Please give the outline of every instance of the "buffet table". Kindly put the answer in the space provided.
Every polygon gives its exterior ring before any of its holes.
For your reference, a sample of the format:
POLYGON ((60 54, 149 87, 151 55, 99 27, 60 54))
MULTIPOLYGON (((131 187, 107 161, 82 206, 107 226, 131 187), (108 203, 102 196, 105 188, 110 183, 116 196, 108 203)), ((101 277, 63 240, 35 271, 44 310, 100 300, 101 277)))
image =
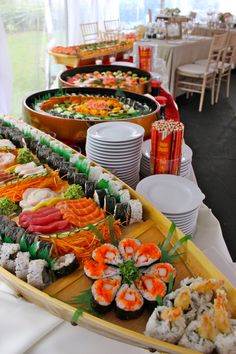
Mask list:
MULTIPOLYGON (((40 354, 44 352, 60 354, 77 354, 81 353, 92 354, 96 353, 101 354, 120 354, 121 352, 133 354, 144 354, 148 351, 133 346, 112 340, 91 332, 81 327, 74 327, 70 324, 54 316, 33 304, 27 302, 16 294, 9 288, 4 283, 0 282, 0 323, 1 353, 8 354, 40 354), (9 334, 9 333, 14 333, 14 342, 9 334)), ((193 240, 197 245, 208 257, 230 280, 235 287, 236 285, 236 265, 232 261, 222 235, 220 224, 209 209, 203 204, 200 209, 198 218, 197 227, 193 240)), ((195 180, 194 172, 192 171, 190 177, 191 180, 195 180)))
POLYGON ((207 58, 211 42, 211 38, 203 37, 193 36, 188 39, 168 40, 157 40, 155 39, 136 42, 134 45, 134 61, 137 67, 138 61, 138 47, 143 45, 147 46, 151 46, 153 49, 153 66, 152 71, 156 72, 155 71, 155 58, 159 58, 163 59, 166 63, 166 67, 169 80, 169 90, 172 95, 174 93, 175 73, 177 67, 181 65, 192 63, 199 59, 207 58))

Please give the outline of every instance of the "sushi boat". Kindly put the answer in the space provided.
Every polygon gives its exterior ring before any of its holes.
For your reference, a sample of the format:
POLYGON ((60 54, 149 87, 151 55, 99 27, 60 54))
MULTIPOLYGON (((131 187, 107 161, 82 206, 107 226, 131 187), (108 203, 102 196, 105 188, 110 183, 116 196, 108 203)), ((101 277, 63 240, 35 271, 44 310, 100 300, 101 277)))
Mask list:
POLYGON ((65 87, 84 87, 119 88, 126 91, 134 92, 139 94, 143 94, 148 93, 149 86, 151 78, 151 74, 141 69, 131 67, 112 65, 95 65, 80 68, 76 68, 67 70, 61 73, 59 77, 59 82, 60 86, 65 87))
MULTIPOLYGON (((144 285, 150 283, 153 272, 159 272, 163 279, 157 283, 160 295, 166 291, 166 273, 171 272, 175 279, 175 285, 177 289, 185 277, 201 277, 206 279, 206 286, 213 285, 212 290, 218 284, 223 285, 228 297, 228 308, 232 317, 236 319, 236 290, 229 281, 209 260, 192 242, 188 241, 182 245, 180 251, 182 255, 175 260, 176 275, 173 267, 156 262, 160 257, 159 245, 166 240, 172 223, 140 195, 125 185, 124 189, 128 190, 133 200, 139 200, 143 208, 143 221, 138 223, 127 223, 122 229, 122 235, 117 245, 104 244, 95 249, 92 254, 91 262, 97 262, 101 265, 106 266, 104 270, 109 271, 105 277, 100 274, 94 274, 94 268, 87 263, 65 277, 58 277, 56 281, 40 290, 20 279, 0 266, 0 279, 5 282, 21 296, 63 319, 110 338, 143 348, 168 353, 195 353, 197 352, 179 345, 171 344, 151 336, 152 324, 148 319, 150 315, 148 308, 141 308, 145 299, 151 303, 153 299, 148 297, 144 285), (100 318, 85 311, 77 319, 75 315, 77 306, 71 300, 88 289, 92 289, 94 308, 101 312, 100 318), (121 285, 120 274, 111 274, 109 267, 114 271, 114 265, 119 264, 122 271, 122 279, 127 272, 122 265, 122 259, 124 264, 135 265, 129 268, 128 276, 133 275, 137 268, 142 269, 140 277, 135 280, 136 287, 141 290, 137 293, 133 285, 128 286, 127 281, 121 285), (117 289, 115 301, 117 309, 117 313, 110 308, 112 301, 105 303, 100 302, 98 294, 101 285, 107 289, 117 289), (123 306, 123 300, 127 293, 129 299, 137 296, 138 300, 132 310, 127 312, 123 306), (152 245, 150 256, 146 258, 147 244, 152 245), (147 321, 151 326, 146 327, 147 321), (217 278, 216 282, 210 278, 217 278), (146 335, 143 334, 146 328, 146 335)), ((25 123, 15 121, 8 117, 1 117, 3 121, 19 127, 24 131, 30 131, 44 139, 46 135, 33 128, 29 128, 25 123)), ((180 240, 183 236, 180 230, 175 229, 172 242, 180 240)), ((52 138, 51 142, 64 148, 64 155, 68 154, 68 148, 52 138)), ((111 175, 114 184, 121 182, 111 175)), ((170 292, 166 301, 173 301, 170 292)), ((104 200, 100 194, 94 199, 104 200)), ((183 284, 197 287, 192 280, 193 284, 183 284)), ((43 264, 40 262, 40 269, 43 270, 43 264)), ((37 151, 41 158, 45 157, 37 151)), ((115 298, 111 292, 111 299, 115 298)), ((98 167, 92 163, 93 168, 98 167)), ((98 266, 96 272, 101 270, 98 266)), ((30 137, 25 136, 26 141, 30 137)), ((82 157, 83 162, 87 159, 82 157)))
POLYGON ((54 132, 59 140, 70 141, 74 143, 86 140, 87 130, 91 125, 106 121, 129 121, 141 125, 145 130, 145 138, 150 137, 151 125, 157 119, 157 115, 159 111, 159 106, 157 102, 145 96, 130 92, 117 91, 113 89, 95 88, 65 88, 60 90, 56 89, 47 90, 35 93, 29 96, 24 100, 23 109, 25 121, 31 125, 45 132, 54 132), (72 111, 65 108, 70 100, 73 107, 72 111), (109 98, 112 99, 112 112, 109 108, 109 98), (83 98, 89 102, 82 104, 78 104, 83 98), (77 106, 73 106, 76 100, 77 106))
POLYGON ((58 46, 53 48, 49 51, 49 55, 53 56, 54 59, 57 64, 61 64, 75 68, 80 65, 90 65, 94 64, 94 59, 99 58, 102 56, 104 61, 108 61, 110 55, 116 55, 117 60, 122 59, 122 54, 132 49, 133 47, 133 40, 111 40, 97 43, 85 44, 73 46, 65 47, 58 46))

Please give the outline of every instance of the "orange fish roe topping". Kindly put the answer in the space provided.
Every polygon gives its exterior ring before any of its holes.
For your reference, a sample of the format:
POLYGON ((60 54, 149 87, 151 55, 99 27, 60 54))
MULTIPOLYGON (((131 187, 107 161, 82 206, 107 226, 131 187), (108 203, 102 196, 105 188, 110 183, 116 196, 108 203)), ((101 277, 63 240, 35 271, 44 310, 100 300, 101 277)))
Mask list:
POLYGON ((92 260, 94 259, 89 259, 84 262, 84 268, 87 268, 89 271, 91 275, 91 276, 95 277, 99 277, 103 274, 104 270, 108 267, 104 262, 99 262, 92 260))
POLYGON ((130 287, 127 289, 121 290, 119 291, 119 295, 117 300, 119 303, 120 308, 121 308, 125 307, 126 311, 132 311, 137 307, 142 306, 143 302, 143 299, 141 295, 137 290, 130 287), (122 305, 123 302, 123 307, 122 305))
POLYGON ((117 288, 119 287, 121 282, 120 279, 109 279, 103 278, 105 279, 100 279, 95 281, 93 285, 95 291, 94 295, 96 300, 100 302, 104 302, 106 304, 110 304, 113 300, 116 293, 117 288))
POLYGON ((137 287, 144 291, 145 293, 146 291, 155 297, 159 295, 159 296, 164 297, 166 293, 166 286, 164 282, 150 275, 142 275, 137 281, 137 287))

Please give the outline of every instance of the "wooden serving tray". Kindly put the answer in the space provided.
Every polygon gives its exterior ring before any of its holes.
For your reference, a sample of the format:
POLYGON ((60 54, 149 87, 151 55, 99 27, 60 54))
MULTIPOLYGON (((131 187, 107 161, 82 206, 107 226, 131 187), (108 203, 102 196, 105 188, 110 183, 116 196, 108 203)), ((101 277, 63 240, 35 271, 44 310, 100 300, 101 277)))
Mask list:
MULTIPOLYGON (((43 291, 38 290, 19 279, 7 271, 0 267, 0 278, 16 291, 19 296, 23 296, 27 300, 34 303, 66 321, 70 321, 76 309, 76 308, 68 303, 83 290, 91 287, 91 282, 83 273, 81 269, 62 279, 59 279, 43 291)), ((150 337, 144 336, 143 333, 149 314, 145 313, 139 318, 134 320, 124 321, 117 318, 113 311, 99 318, 93 316, 85 312, 78 320, 78 325, 109 338, 113 339, 139 347, 161 351, 166 353, 193 354, 197 352, 179 346, 170 344, 150 337)), ((184 254, 175 264, 177 271, 177 278, 174 286, 178 287, 180 280, 187 276, 201 276, 208 279, 212 277, 225 280, 225 287, 228 293, 230 308, 233 317, 236 318, 236 290, 228 280, 190 240, 183 246, 181 250, 184 254)), ((127 186, 130 191, 133 198, 137 198, 142 202, 144 209, 144 222, 138 224, 134 224, 125 228, 122 237, 130 237, 137 238, 143 242, 158 242, 163 241, 169 230, 171 222, 140 195, 127 186)), ((177 229, 173 238, 176 240, 182 237, 183 233, 177 229)))

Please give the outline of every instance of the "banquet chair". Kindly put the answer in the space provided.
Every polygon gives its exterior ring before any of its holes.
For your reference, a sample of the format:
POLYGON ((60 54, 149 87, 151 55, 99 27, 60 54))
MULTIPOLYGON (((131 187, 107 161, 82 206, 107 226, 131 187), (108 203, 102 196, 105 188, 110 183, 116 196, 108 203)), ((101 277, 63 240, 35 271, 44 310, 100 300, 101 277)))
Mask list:
POLYGON ((99 39, 99 33, 98 26, 98 22, 94 22, 92 23, 85 23, 80 25, 81 30, 83 39, 84 44, 85 43, 90 43, 97 42, 99 39))
POLYGON ((114 31, 119 32, 120 28, 120 21, 118 20, 104 20, 104 27, 106 32, 109 32, 114 31))
POLYGON ((192 63, 179 66, 176 70, 175 81, 175 89, 174 96, 176 97, 178 91, 182 91, 187 93, 194 93, 192 92, 200 93, 199 112, 203 111, 202 110, 206 88, 211 88, 211 104, 214 105, 215 95, 215 88, 216 76, 218 68, 218 64, 222 54, 226 47, 227 43, 227 38, 228 34, 226 32, 225 34, 215 35, 212 40, 207 60, 205 64, 192 63))
POLYGON ((227 46, 222 58, 222 61, 219 62, 217 77, 216 76, 217 83, 216 96, 215 100, 216 104, 218 102, 221 84, 222 81, 226 82, 226 97, 229 97, 230 93, 230 87, 231 73, 232 69, 235 65, 236 61, 236 32, 232 32, 230 33, 229 33, 227 46))
POLYGON ((118 31, 109 31, 107 32, 101 32, 101 37, 103 41, 108 41, 120 39, 122 36, 124 34, 118 31))

